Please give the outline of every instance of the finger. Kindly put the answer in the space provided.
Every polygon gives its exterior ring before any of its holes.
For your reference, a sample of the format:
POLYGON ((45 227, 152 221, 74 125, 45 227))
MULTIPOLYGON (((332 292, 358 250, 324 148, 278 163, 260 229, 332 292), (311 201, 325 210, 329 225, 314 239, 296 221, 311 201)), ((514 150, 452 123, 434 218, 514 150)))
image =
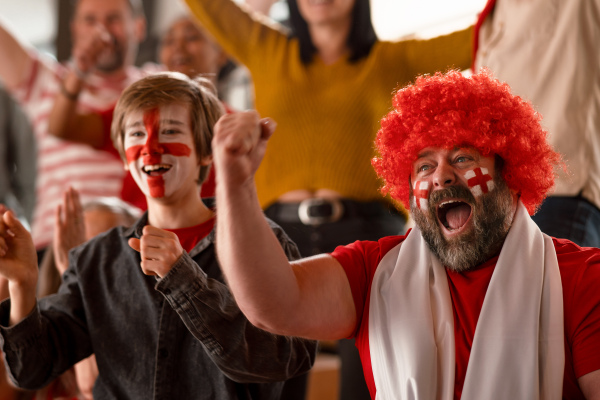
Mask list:
POLYGON ((8 210, 8 209, 4 204, 0 204, 0 214, 2 214, 8 210))
POLYGON ((261 134, 261 139, 266 140, 267 140, 272 136, 275 131, 277 124, 275 121, 270 118, 264 118, 260 120, 261 134))
POLYGON ((3 220, 7 227, 8 228, 7 233, 14 237, 18 237, 27 236, 28 232, 21 223, 16 217, 13 212, 9 210, 3 214, 3 220))
POLYGON ((141 250, 140 240, 136 238, 130 238, 128 241, 129 246, 133 249, 138 252, 142 251, 141 250))
POLYGON ((155 262, 146 260, 143 260, 140 265, 143 273, 146 275, 153 276, 158 276, 158 275, 154 270, 155 266, 155 262))
POLYGON ((72 188, 69 188, 65 194, 66 222, 71 225, 74 229, 83 229, 83 214, 82 207, 80 202, 78 193, 72 188))
POLYGON ((83 215, 83 208, 79 192, 75 189, 71 187, 71 194, 74 211, 78 216, 82 217, 83 215))
POLYGON ((174 233, 160 228, 154 227, 150 225, 145 225, 142 231, 143 235, 143 236, 154 237, 162 238, 177 239, 177 235, 174 233))

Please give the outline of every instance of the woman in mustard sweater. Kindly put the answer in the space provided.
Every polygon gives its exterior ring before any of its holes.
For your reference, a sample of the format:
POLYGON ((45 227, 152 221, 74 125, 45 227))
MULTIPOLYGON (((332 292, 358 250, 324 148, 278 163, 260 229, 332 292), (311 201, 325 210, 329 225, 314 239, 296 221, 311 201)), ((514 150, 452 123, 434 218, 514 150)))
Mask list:
MULTIPOLYGON (((369 0, 289 0, 292 33, 230 0, 185 0, 193 14, 227 52, 250 70, 255 88, 255 105, 261 116, 274 118, 278 126, 255 178, 259 200, 267 215, 281 225, 298 245, 303 256, 332 251, 337 245, 357 240, 376 240, 382 236, 404 233, 406 219, 404 210, 396 211, 378 191, 380 185, 370 163, 374 155, 373 142, 380 120, 391 108, 392 91, 409 83, 417 75, 455 68, 464 69, 470 67, 472 46, 472 28, 429 40, 409 40, 390 42, 378 40, 372 27, 369 0)), ((356 388, 346 383, 361 382, 355 378, 345 379, 346 368, 353 369, 343 356, 341 399, 370 398, 365 384, 356 388)))

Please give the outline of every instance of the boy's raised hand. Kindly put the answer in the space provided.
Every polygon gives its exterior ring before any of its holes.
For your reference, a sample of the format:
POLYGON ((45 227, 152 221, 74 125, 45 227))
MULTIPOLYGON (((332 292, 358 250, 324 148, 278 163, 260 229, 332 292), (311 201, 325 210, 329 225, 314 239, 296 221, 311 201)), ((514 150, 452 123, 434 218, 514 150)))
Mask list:
POLYGON ((156 275, 162 278, 169 272, 175 263, 183 253, 183 249, 176 234, 165 230, 148 225, 143 228, 143 233, 141 239, 133 238, 129 239, 128 244, 135 250, 140 252, 141 260, 141 267, 144 274, 149 275, 156 275))
POLYGON ((256 111, 246 111, 244 112, 232 113, 223 115, 216 124, 212 143, 215 168, 219 173, 219 177, 228 185, 240 185, 252 178, 263 158, 268 140, 275 130, 276 124, 272 119, 261 119, 256 111))
POLYGON ((13 212, 0 205, 0 275, 4 276, 9 282, 9 291, 11 299, 11 312, 10 321, 11 325, 18 322, 30 313, 35 304, 35 294, 38 275, 37 254, 30 234, 17 219, 13 212))

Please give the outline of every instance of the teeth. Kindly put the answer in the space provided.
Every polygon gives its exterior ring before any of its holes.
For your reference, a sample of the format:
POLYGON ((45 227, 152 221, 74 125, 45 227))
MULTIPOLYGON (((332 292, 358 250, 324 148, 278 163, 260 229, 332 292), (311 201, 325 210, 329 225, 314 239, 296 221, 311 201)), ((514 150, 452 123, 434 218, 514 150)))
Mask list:
POLYGON ((438 207, 439 208, 443 208, 450 204, 462 202, 463 201, 452 200, 448 200, 450 201, 445 201, 439 204, 438 207))
POLYGON ((162 169, 170 169, 170 166, 166 164, 158 164, 156 165, 147 165, 143 166, 142 170, 145 172, 151 172, 156 171, 162 169))

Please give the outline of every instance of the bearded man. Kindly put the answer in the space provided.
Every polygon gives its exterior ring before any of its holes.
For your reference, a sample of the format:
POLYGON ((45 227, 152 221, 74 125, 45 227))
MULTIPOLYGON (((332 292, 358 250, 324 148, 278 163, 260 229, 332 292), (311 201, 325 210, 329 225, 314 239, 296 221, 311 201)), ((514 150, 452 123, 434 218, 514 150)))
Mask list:
POLYGON ((289 263, 262 218, 253 179, 271 132, 260 128, 261 121, 256 113, 228 114, 217 123, 213 146, 216 168, 221 172, 216 195, 219 210, 217 248, 219 258, 240 308, 255 325, 272 332, 317 339, 355 338, 372 399, 599 399, 600 391, 600 249, 580 247, 569 241, 545 236, 530 218, 553 185, 555 167, 561 163, 559 155, 549 146, 538 115, 530 105, 484 71, 467 78, 454 71, 418 78, 415 84, 396 91, 392 110, 383 120, 375 143, 379 154, 372 162, 384 185, 381 191, 408 206, 417 225, 405 236, 385 237, 376 242, 358 242, 337 248, 332 254, 320 255, 289 263))

